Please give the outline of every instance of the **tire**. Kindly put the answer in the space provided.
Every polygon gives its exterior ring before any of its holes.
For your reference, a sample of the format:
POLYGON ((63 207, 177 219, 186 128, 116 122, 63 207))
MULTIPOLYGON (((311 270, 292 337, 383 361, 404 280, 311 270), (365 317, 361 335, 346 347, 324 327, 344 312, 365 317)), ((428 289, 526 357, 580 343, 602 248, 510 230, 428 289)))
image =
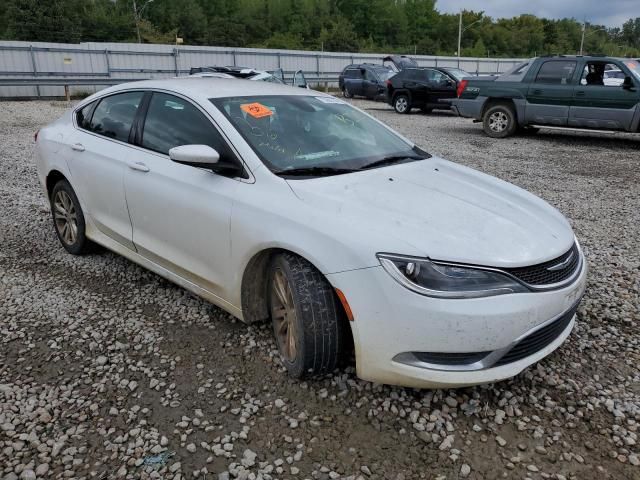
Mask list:
POLYGON ((353 96, 349 90, 347 86, 344 86, 342 92, 344 98, 353 98, 353 96))
POLYGON ((496 104, 489 107, 485 112, 483 116, 483 128, 485 133, 492 138, 505 138, 514 134, 517 129, 517 119, 513 107, 507 104, 496 104))
POLYGON ((394 110, 398 113, 402 114, 406 114, 410 113, 411 109, 411 103, 409 97, 405 94, 399 94, 394 97, 393 104, 394 110))
POLYGON ((335 291, 323 275, 307 261, 293 254, 283 253, 273 258, 269 270, 268 290, 269 304, 274 332, 282 361, 290 376, 296 378, 333 371, 340 363, 348 347, 348 325, 335 291))
POLYGON ((56 234, 60 242, 67 252, 74 255, 80 255, 92 252, 96 250, 96 244, 86 238, 85 229, 86 225, 84 215, 81 206, 73 189, 67 180, 61 180, 56 183, 51 192, 50 203, 53 223, 56 234))
POLYGON ((434 108, 425 107, 421 107, 421 111, 426 114, 428 114, 432 113, 433 109, 434 108))

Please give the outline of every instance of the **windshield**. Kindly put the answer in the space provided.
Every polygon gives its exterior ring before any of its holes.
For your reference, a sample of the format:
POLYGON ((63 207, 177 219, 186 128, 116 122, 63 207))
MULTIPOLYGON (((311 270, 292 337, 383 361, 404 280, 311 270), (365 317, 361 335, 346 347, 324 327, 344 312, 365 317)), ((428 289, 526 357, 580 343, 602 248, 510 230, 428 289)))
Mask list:
POLYGON ((355 170, 392 159, 396 161, 424 158, 428 156, 376 121, 357 109, 334 97, 316 96, 283 95, 279 96, 250 96, 209 99, 227 117, 269 169, 276 173, 297 169, 355 170))
POLYGON ((471 77, 472 75, 464 70, 452 68, 448 68, 447 70, 446 68, 446 72, 453 76, 458 81, 466 77, 471 77))

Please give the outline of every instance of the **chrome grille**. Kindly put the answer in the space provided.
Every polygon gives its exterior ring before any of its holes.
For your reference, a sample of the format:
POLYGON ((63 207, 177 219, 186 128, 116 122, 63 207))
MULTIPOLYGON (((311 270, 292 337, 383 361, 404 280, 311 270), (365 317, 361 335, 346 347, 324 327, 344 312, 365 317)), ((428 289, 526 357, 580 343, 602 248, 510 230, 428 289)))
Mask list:
POLYGON ((580 265, 580 253, 577 244, 574 243, 571 249, 559 257, 554 259, 534 266, 505 269, 503 270, 514 276, 526 284, 534 286, 541 286, 550 285, 562 282, 566 280, 572 276, 580 265), (561 268, 553 269, 564 262, 568 262, 561 268))

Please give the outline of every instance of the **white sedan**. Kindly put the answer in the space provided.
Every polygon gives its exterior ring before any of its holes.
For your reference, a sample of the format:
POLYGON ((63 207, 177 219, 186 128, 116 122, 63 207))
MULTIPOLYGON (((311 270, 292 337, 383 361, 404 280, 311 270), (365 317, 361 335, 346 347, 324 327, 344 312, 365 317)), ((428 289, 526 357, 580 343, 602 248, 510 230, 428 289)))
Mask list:
POLYGON ((190 290, 247 323, 271 319, 284 367, 295 377, 332 371, 354 350, 359 377, 381 383, 421 387, 462 386, 508 379, 552 352, 570 335, 585 287, 587 264, 567 219, 543 200, 506 182, 431 155, 371 116, 330 95, 276 84, 217 78, 181 78, 124 84, 96 93, 37 134, 37 162, 40 181, 50 201, 54 228, 63 247, 71 254, 83 254, 99 244, 190 290))

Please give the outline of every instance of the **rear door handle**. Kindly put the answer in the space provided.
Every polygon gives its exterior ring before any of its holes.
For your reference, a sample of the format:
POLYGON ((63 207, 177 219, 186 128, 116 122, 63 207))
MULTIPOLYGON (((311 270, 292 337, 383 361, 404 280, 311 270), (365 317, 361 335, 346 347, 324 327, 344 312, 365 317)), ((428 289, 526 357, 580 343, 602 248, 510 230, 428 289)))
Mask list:
POLYGON ((149 172, 150 169, 144 164, 144 163, 140 162, 129 163, 129 168, 139 171, 144 172, 149 172))
POLYGON ((78 151, 80 152, 85 151, 85 147, 82 144, 78 143, 74 143, 76 144, 72 144, 71 147, 74 151, 78 151))
POLYGON ((534 94, 532 95, 538 95, 542 94, 542 90, 538 89, 534 89, 532 93, 534 94))
POLYGON ((577 91, 576 94, 576 96, 584 96, 585 94, 585 92, 583 91, 577 91))

